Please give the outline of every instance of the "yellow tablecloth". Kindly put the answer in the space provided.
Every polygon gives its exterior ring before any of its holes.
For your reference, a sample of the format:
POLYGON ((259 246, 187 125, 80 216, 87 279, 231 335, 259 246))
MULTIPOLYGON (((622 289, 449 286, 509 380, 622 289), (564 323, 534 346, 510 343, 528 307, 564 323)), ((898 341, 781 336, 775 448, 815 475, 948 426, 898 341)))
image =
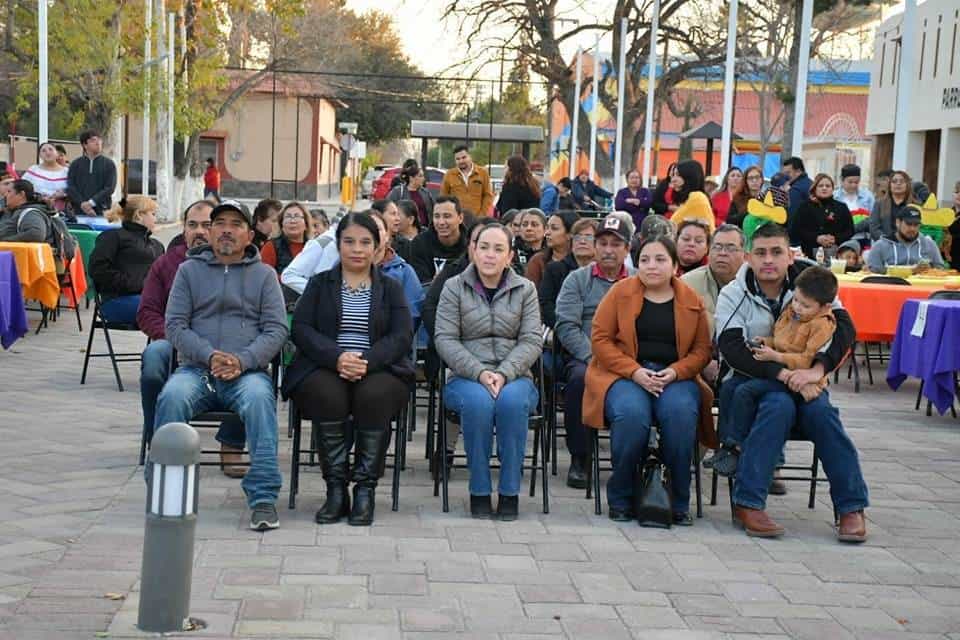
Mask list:
POLYGON ((0 250, 9 251, 13 253, 22 287, 24 299, 39 300, 46 308, 55 308, 59 302, 60 290, 56 270, 56 265, 51 246, 45 243, 0 242, 0 250))
MULTIPOLYGON (((907 278, 908 282, 916 286, 945 288, 948 286, 952 286, 960 287, 960 276, 934 277, 926 277, 920 275, 907 278)), ((837 274, 838 281, 841 283, 856 283, 861 281, 866 277, 879 274, 864 273, 855 273, 837 274)))

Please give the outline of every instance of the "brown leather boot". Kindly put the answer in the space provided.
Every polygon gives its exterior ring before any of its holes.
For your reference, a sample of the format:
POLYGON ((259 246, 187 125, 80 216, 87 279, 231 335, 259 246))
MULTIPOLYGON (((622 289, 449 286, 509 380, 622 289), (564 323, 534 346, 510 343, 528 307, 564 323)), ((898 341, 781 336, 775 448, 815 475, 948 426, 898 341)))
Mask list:
POLYGON ((243 449, 238 449, 228 445, 221 443, 220 451, 221 467, 223 474, 232 478, 243 478, 247 471, 248 467, 244 466, 234 466, 242 462, 242 453, 243 449))
POLYGON ((842 542, 860 543, 865 541, 867 537, 865 517, 863 511, 855 511, 840 516, 837 528, 837 539, 842 542))
POLYGON ((769 517, 764 510, 754 509, 735 505, 734 517, 738 524, 744 528, 748 536, 766 538, 773 538, 782 536, 785 532, 784 528, 769 517))

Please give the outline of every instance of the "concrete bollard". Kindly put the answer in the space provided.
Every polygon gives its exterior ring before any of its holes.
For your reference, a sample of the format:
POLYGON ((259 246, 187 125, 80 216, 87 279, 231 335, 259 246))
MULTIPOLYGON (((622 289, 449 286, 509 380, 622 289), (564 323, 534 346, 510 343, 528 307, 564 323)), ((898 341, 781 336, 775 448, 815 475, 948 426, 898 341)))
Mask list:
POLYGON ((137 625, 140 630, 151 632, 170 632, 183 630, 184 621, 188 618, 192 576, 192 569, 197 511, 198 467, 201 449, 199 435, 195 429, 184 423, 168 423, 156 431, 152 439, 147 467, 150 471, 147 492, 146 514, 138 620, 137 625))

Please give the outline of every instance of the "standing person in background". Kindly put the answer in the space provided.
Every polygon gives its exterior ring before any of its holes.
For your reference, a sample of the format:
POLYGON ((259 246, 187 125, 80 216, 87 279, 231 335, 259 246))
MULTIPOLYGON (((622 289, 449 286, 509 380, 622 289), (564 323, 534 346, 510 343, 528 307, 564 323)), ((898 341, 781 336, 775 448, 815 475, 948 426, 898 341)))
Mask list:
POLYGON ((100 312, 105 321, 135 325, 144 283, 153 263, 164 253, 164 246, 151 236, 155 226, 158 206, 150 197, 134 195, 118 203, 114 211, 122 220, 121 228, 108 230, 98 234, 90 259, 90 272, 102 301, 100 312))
POLYGON ((783 162, 782 171, 787 178, 787 183, 781 188, 789 195, 788 216, 787 228, 792 228, 794 218, 799 207, 808 200, 812 183, 806 172, 803 161, 798 157, 790 157, 783 162))
POLYGON ((562 212, 552 215, 548 220, 542 250, 531 257, 527 263, 524 275, 539 287, 542 278, 547 265, 555 261, 563 261, 571 252, 572 229, 574 224, 580 217, 574 212, 562 212))
POLYGON ((57 162, 58 152, 52 142, 45 142, 40 145, 38 152, 39 162, 26 170, 23 175, 23 179, 30 181, 34 186, 34 190, 38 197, 55 211, 61 211, 65 209, 67 195, 66 194, 68 169, 57 162))
POLYGON ((818 174, 812 184, 810 196, 807 202, 801 204, 795 215, 794 224, 791 234, 792 242, 801 246, 806 257, 815 258, 818 248, 822 247, 827 257, 836 256, 837 247, 853 237, 854 227, 850 211, 845 203, 834 198, 834 181, 828 174, 818 174))
POLYGON ((677 170, 677 163, 671 163, 667 170, 666 176, 657 183, 654 193, 652 208, 655 213, 665 216, 667 216, 676 209, 676 205, 674 201, 674 191, 672 186, 672 182, 677 170))
POLYGON ((501 215, 510 209, 528 209, 538 207, 540 200, 540 188, 528 165, 526 159, 518 155, 510 157, 507 162, 503 185, 496 207, 497 212, 501 215))
POLYGON ((603 205, 597 200, 613 198, 613 194, 601 188, 593 182, 587 170, 581 170, 573 184, 573 189, 574 199, 582 204, 585 209, 597 211, 601 209, 603 205))
POLYGON ((82 214, 101 216, 112 207, 112 194, 116 187, 117 179, 117 170, 112 160, 102 155, 102 141, 98 132, 90 129, 81 133, 79 139, 84 151, 82 156, 74 160, 70 165, 67 178, 67 194, 72 205, 74 215, 82 214))
POLYGON ((61 144, 56 144, 55 147, 57 151, 57 163, 61 166, 67 168, 69 167, 69 161, 68 163, 66 148, 61 144))
POLYGON ((878 193, 869 221, 869 229, 872 240, 876 241, 883 237, 892 236, 896 230, 896 222, 904 212, 908 205, 917 203, 912 187, 912 180, 907 172, 900 170, 891 172, 889 177, 886 190, 882 194, 878 193))
POLYGON ((632 169, 626 174, 627 185, 618 191, 615 198, 614 208, 618 211, 624 211, 630 214, 633 220, 635 228, 639 228, 644 218, 648 213, 653 202, 653 194, 646 188, 642 186, 642 176, 638 170, 632 169))
POLYGON ((268 198, 260 201, 256 206, 253 213, 254 225, 254 237, 252 243, 259 251, 268 240, 277 236, 280 231, 280 212, 283 206, 279 200, 268 198))
POLYGON ((456 166, 448 170, 444 176, 440 191, 440 196, 454 196, 458 198, 462 208, 473 212, 478 216, 487 216, 491 214, 493 207, 493 191, 490 176, 484 168, 474 163, 466 145, 460 145, 454 148, 454 159, 456 166))
POLYGON ((744 187, 744 174, 740 168, 736 167, 730 167, 722 181, 719 190, 711 196, 711 204, 715 215, 716 223, 719 226, 726 222, 735 198, 743 199, 742 194, 744 187))
POLYGON ((386 198, 396 203, 402 200, 412 200, 418 208, 418 218, 422 226, 428 226, 434 209, 434 196, 425 188, 426 176, 422 168, 418 164, 413 164, 405 169, 401 174, 401 183, 392 189, 386 198))
POLYGON ((834 199, 846 205, 849 211, 853 212, 858 209, 862 209, 868 212, 872 212, 875 202, 875 198, 872 192, 865 187, 860 186, 861 178, 861 168, 855 164, 849 164, 841 167, 841 183, 834 193, 834 199))
POLYGON ((552 214, 559 210, 559 191, 557 186, 548 180, 544 180, 543 184, 539 208, 546 214, 552 214))
POLYGON ((206 158, 206 168, 203 175, 204 187, 204 198, 213 195, 219 200, 220 198, 221 178, 220 173, 212 157, 206 158))

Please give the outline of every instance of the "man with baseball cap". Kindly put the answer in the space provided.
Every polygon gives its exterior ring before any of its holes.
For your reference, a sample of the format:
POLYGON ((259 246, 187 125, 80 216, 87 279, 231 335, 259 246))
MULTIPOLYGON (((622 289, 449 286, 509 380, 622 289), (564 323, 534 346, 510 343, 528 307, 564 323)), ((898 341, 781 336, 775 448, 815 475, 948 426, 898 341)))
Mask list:
POLYGON ((633 230, 628 214, 610 213, 603 219, 595 235, 596 261, 571 272, 564 280, 557 298, 556 311, 555 339, 567 356, 563 372, 567 383, 565 390, 565 419, 566 443, 572 459, 567 478, 567 485, 574 488, 586 488, 590 456, 587 433, 581 421, 585 371, 592 356, 591 331, 593 317, 601 300, 614 283, 636 272, 625 265, 633 230))
POLYGON ((921 215, 920 205, 909 204, 899 212, 895 221, 895 230, 893 234, 883 237, 873 244, 868 255, 867 263, 871 272, 884 274, 889 266, 915 266, 923 263, 936 268, 942 268, 944 264, 939 248, 933 239, 920 233, 921 215))
POLYGON ((257 249, 252 244, 254 234, 252 216, 244 204, 229 199, 211 210, 210 244, 190 249, 174 280, 165 312, 165 334, 178 353, 179 366, 164 386, 157 404, 155 428, 171 422, 186 422, 199 413, 212 410, 228 410, 237 413, 245 425, 250 466, 241 484, 252 512, 250 528, 260 531, 278 528, 279 522, 275 504, 281 484, 277 455, 277 419, 274 389, 267 368, 286 340, 287 332, 285 305, 275 271, 261 262, 257 249))

